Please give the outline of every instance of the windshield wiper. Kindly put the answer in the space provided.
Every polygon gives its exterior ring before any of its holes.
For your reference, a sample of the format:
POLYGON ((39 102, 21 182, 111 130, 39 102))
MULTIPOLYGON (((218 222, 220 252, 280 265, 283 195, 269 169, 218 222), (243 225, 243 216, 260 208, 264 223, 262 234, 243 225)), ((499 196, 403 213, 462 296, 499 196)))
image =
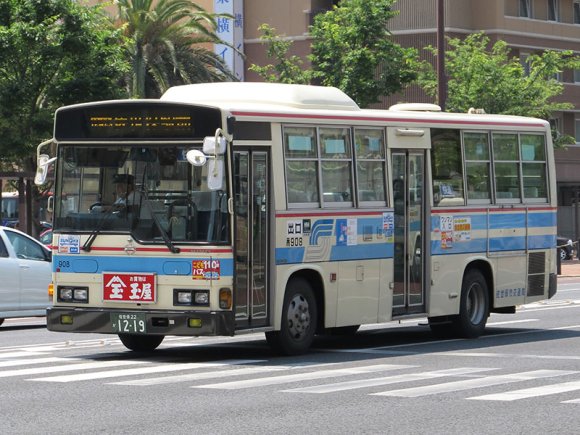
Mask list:
POLYGON ((158 229, 165 244, 171 252, 175 254, 180 253, 180 248, 176 247, 172 242, 169 237, 155 213, 148 198, 148 193, 144 190, 140 190, 142 198, 143 196, 144 201, 142 201, 145 205, 151 216, 155 224, 158 229))
POLYGON ((82 247, 82 250, 86 252, 91 252, 91 247, 94 242, 96 238, 100 233, 104 226, 105 222, 109 217, 113 215, 113 209, 111 208, 105 212, 105 213, 98 222, 96 226, 90 234, 88 238, 82 247))

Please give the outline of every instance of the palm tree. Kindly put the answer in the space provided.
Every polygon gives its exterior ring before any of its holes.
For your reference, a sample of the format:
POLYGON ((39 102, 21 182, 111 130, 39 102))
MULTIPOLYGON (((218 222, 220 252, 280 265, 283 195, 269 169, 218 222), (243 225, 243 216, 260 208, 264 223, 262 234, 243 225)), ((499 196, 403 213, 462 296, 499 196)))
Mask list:
POLYGON ((127 41, 127 49, 131 64, 131 71, 127 81, 128 91, 131 97, 136 98, 157 97, 171 86, 179 84, 214 81, 235 80, 220 56, 207 49, 203 44, 214 43, 223 43, 217 34, 217 19, 223 15, 210 13, 190 0, 117 0, 118 12, 117 21, 123 30, 127 41))

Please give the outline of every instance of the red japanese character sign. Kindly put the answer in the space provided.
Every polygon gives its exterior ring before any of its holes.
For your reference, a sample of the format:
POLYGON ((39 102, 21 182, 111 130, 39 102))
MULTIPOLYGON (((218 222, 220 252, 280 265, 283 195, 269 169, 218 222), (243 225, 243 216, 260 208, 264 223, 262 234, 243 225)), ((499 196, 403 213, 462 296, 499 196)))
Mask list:
POLYGON ((152 303, 156 301, 156 282, 154 274, 115 273, 103 272, 103 297, 104 301, 132 302, 141 303, 152 303))

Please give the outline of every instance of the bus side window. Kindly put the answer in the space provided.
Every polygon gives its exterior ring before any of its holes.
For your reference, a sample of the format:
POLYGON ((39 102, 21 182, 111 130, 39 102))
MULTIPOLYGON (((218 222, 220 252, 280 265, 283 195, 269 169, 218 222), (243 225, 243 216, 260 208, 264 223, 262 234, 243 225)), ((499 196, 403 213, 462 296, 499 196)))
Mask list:
POLYGON ((457 129, 431 129, 432 153, 431 160, 432 170, 434 206, 445 206, 449 205, 456 206, 465 204, 464 196, 463 175, 461 150, 460 131, 457 129))

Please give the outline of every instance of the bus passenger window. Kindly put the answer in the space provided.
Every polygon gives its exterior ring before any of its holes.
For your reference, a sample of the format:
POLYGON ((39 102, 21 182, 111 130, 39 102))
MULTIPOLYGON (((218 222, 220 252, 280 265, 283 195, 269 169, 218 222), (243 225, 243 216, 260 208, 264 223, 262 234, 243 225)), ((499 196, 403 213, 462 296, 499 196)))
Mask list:
POLYGON ((490 174, 490 159, 488 133, 464 132, 463 138, 465 161, 465 166, 468 203, 483 203, 487 204, 491 203, 490 174))
POLYGON ((323 203, 333 203, 332 206, 351 206, 353 203, 352 192, 352 154, 349 128, 320 128, 321 175, 323 190, 323 203))
POLYGON ((459 130, 451 129, 431 129, 432 152, 431 159, 433 186, 433 198, 435 206, 456 206, 465 204, 464 196, 463 177, 460 134, 459 130))
POLYGON ((515 202, 519 203, 521 198, 520 189, 519 162, 518 134, 507 134, 493 133, 493 147, 494 169, 496 184, 496 199, 500 202, 515 202))
POLYGON ((287 199, 288 203, 297 204, 314 204, 318 205, 320 201, 318 189, 318 148, 316 140, 316 129, 311 127, 284 127, 284 144, 286 167, 286 171, 285 175, 286 179, 287 199))
POLYGON ((538 200, 547 201, 547 186, 546 167, 545 144, 545 139, 544 135, 530 134, 520 134, 520 140, 522 163, 523 186, 524 200, 538 200))
POLYGON ((386 200, 385 193, 385 151, 383 130, 377 129, 356 129, 354 134, 355 140, 357 183, 359 203, 365 202, 380 201, 383 206, 386 200))

